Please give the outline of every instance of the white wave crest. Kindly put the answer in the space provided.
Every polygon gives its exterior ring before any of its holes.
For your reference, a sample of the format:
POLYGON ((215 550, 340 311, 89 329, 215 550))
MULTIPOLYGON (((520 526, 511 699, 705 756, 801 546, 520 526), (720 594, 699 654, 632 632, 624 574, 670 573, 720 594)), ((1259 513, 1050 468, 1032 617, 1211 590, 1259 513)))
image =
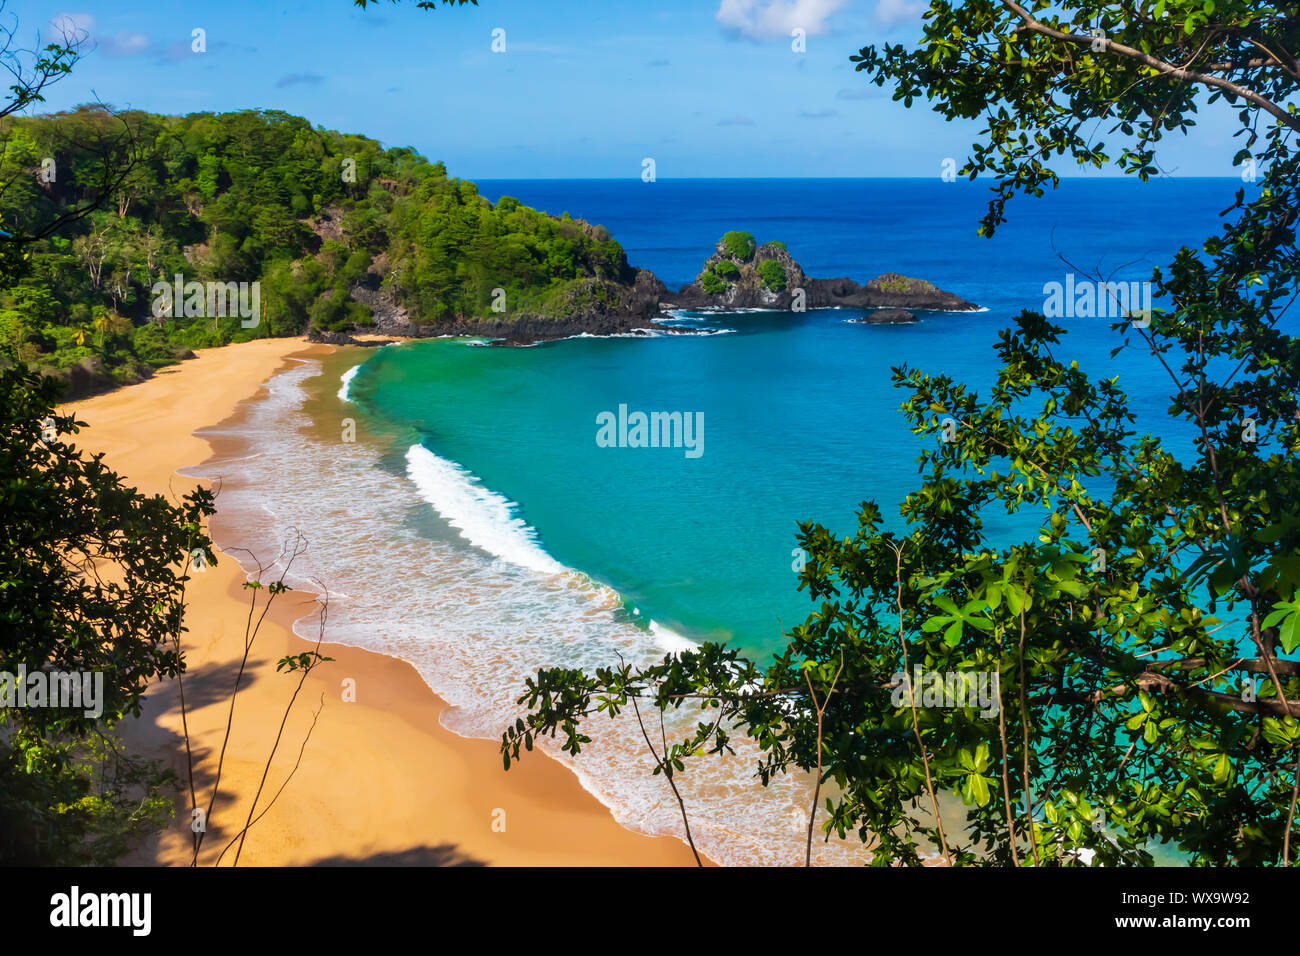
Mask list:
POLYGON ((535 530, 515 514, 517 507, 513 502, 483 486, 479 479, 462 466, 440 457, 418 443, 409 448, 406 454, 407 474, 425 500, 471 544, 509 563, 545 574, 558 574, 569 570, 548 554, 538 543, 535 530))
POLYGON ((341 387, 336 396, 342 401, 351 401, 349 394, 350 385, 361 367, 360 365, 356 365, 344 373, 341 377, 341 387))

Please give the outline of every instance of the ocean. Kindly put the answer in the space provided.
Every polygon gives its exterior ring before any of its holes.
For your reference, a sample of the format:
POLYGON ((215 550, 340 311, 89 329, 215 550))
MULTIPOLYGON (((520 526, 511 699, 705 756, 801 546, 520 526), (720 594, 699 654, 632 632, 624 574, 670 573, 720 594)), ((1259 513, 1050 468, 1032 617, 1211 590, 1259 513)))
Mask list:
MULTIPOLYGON (((724 641, 763 661, 784 646, 783 633, 814 610, 796 586, 796 524, 811 519, 847 536, 861 501, 875 500, 898 527, 897 505, 916 485, 919 442, 905 426, 890 368, 904 364, 950 375, 983 390, 993 381, 997 335, 1021 309, 1043 309, 1046 284, 1088 274, 1118 281, 1144 281, 1178 249, 1215 233, 1239 183, 1232 180, 1068 180, 1043 199, 1018 199, 993 240, 975 233, 989 194, 983 183, 918 180, 480 181, 479 191, 607 226, 636 266, 651 269, 673 289, 690 282, 722 233, 736 228, 783 242, 808 275, 866 280, 888 271, 923 278, 982 306, 974 313, 922 313, 914 326, 852 324, 861 310, 680 314, 675 323, 694 334, 572 339, 524 348, 490 348, 480 339, 442 339, 334 354, 279 374, 242 420, 211 431, 242 438, 245 452, 190 471, 223 482, 216 536, 272 557, 291 527, 307 535, 310 549, 288 583, 331 591, 328 639, 406 658, 452 707, 443 720, 457 733, 496 739, 516 715, 525 679, 542 666, 592 667, 649 660, 699 641, 724 641), (680 414, 692 440, 675 447, 605 447, 598 421, 623 421, 634 412, 680 414)), ((754 777, 754 751, 743 748, 735 758, 702 758, 679 779, 699 848, 720 863, 800 863, 809 782, 789 777, 763 791, 754 777)), ((600 717, 586 730, 596 740, 568 765, 622 824, 656 834, 683 834, 676 801, 652 766, 636 723, 600 717)), ((1110 357, 1117 340, 1106 318, 1071 318, 1061 353, 1096 375, 1118 375, 1143 423, 1183 446, 1191 436, 1163 419, 1170 386, 1161 368, 1135 350, 1110 357)), ((859 862, 861 846, 835 841, 817 846, 820 863, 859 862)), ((990 534, 1022 537, 1027 525, 1003 517, 990 534)))

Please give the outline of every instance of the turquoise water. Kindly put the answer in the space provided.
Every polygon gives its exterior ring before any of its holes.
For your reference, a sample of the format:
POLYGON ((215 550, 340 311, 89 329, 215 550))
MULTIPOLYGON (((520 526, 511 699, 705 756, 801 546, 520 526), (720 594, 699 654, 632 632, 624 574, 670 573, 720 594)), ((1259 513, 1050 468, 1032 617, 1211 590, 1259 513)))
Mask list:
POLYGON ((955 341, 957 328, 984 317, 947 316, 911 329, 847 325, 848 313, 821 311, 802 315, 755 313, 725 316, 726 326, 743 330, 727 335, 570 340, 527 349, 473 348, 462 341, 443 340, 381 351, 364 366, 349 390, 356 403, 376 416, 415 427, 427 448, 468 468, 486 487, 510 500, 547 554, 615 589, 632 609, 691 639, 732 641, 754 652, 770 652, 781 645, 781 630, 807 617, 808 599, 797 591, 793 552, 798 520, 814 520, 851 533, 857 504, 867 496, 886 502, 902 499, 915 479, 907 463, 919 446, 906 429, 889 381, 889 366, 920 350, 978 372, 955 341), (701 414, 704 425, 700 457, 688 457, 686 448, 610 448, 597 445, 598 414, 631 410, 701 414))
MULTIPOLYGON (((783 646, 782 630, 806 618, 811 609, 792 568, 798 521, 815 519, 841 535, 853 533, 858 503, 873 498, 889 519, 917 481, 915 459, 921 444, 906 428, 889 370, 906 362, 986 389, 993 377, 996 335, 1023 308, 1042 309, 1042 286, 1078 266, 1119 279, 1143 279, 1174 252, 1178 239, 1210 234, 1236 183, 1216 179, 1177 183, 1073 182, 1046 200, 1013 205, 1013 223, 992 242, 972 235, 985 193, 929 181, 764 181, 678 184, 653 195, 635 183, 583 182, 481 184, 483 188, 612 226, 634 261, 678 283, 710 253, 710 238, 735 225, 753 229, 761 240, 781 237, 810 274, 867 278, 888 270, 920 275, 985 307, 981 313, 923 313, 917 325, 873 327, 849 323, 860 311, 752 312, 698 317, 682 324, 719 334, 566 340, 524 349, 488 348, 461 340, 439 340, 381 350, 363 366, 350 387, 352 400, 386 426, 413 428, 426 449, 465 468, 504 500, 544 553, 614 589, 631 609, 692 640, 723 640, 763 656, 783 646), (599 447, 596 416, 620 407, 703 415, 703 453, 689 458, 682 448, 599 447), (701 237, 692 249, 668 240, 674 229, 701 237)), ((1105 319, 1072 319, 1062 354, 1099 374, 1119 374, 1143 420, 1181 444, 1189 435, 1163 421, 1170 384, 1158 365, 1136 353, 1110 359, 1116 340, 1105 319)), ((989 516, 993 536, 1032 536, 1036 517, 989 516)))

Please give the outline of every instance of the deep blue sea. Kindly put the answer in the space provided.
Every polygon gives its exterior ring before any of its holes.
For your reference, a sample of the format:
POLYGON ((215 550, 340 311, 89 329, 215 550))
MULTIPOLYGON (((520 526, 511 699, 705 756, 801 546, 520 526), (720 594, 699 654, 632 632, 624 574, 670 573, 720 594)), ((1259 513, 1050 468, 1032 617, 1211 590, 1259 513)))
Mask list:
MULTIPOLYGON (((782 633, 813 611, 794 573, 797 522, 817 520, 839 535, 853 534, 858 503, 873 498, 898 527, 897 505, 918 483, 915 459, 922 445, 906 428, 889 370, 903 364, 948 374, 981 390, 993 379, 996 336, 1021 309, 1043 309, 1045 285, 1073 273, 1141 281, 1185 244, 1213 235, 1239 184, 1232 180, 1069 180, 1046 198, 1016 200, 995 239, 976 235, 989 191, 980 183, 919 180, 482 181, 480 192, 606 225, 639 267, 651 269, 674 289, 691 280, 722 234, 735 228, 784 243, 810 276, 866 280, 888 271, 924 278, 983 307, 975 313, 924 313, 908 327, 853 324, 858 311, 750 312, 680 317, 682 327, 709 334, 570 339, 526 348, 493 348, 478 340, 441 339, 339 353, 280 374, 242 427, 250 452, 205 469, 223 482, 222 513, 248 547, 271 553, 292 526, 312 541, 290 584, 329 583, 330 639, 402 657, 453 706, 442 719, 458 733, 496 739, 515 716, 525 679, 546 665, 584 668, 655 659, 686 641, 723 640, 762 659, 783 647, 782 633), (601 447, 597 420, 620 409, 680 413, 704 424, 698 457, 681 448, 601 447), (339 443, 340 425, 356 425, 357 442, 339 443)), ((753 753, 742 740, 735 758, 716 758, 679 779, 698 845, 718 862, 801 863, 810 784, 787 776, 756 795, 753 753)), ((681 835, 676 803, 660 778, 650 776, 640 730, 625 718, 597 729, 577 762, 557 754, 627 827, 681 835)), ((1169 428, 1164 415, 1171 387, 1161 367, 1135 350, 1110 358, 1117 340, 1109 319, 1072 318, 1060 353, 1096 375, 1119 376, 1146 427, 1186 446, 1189 435, 1169 428)), ((989 516, 989 533, 1017 541, 1032 536, 1035 520, 989 516)), ((817 862, 861 862, 860 845, 817 844, 817 862)))

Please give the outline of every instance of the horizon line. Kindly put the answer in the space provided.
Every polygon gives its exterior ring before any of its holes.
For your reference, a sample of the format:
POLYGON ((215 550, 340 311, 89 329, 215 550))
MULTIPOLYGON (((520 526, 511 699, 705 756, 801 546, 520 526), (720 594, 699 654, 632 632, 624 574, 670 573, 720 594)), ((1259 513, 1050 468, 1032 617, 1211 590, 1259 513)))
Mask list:
MULTIPOLYGON (((927 181, 942 178, 932 176, 689 176, 657 177, 655 181, 797 181, 842 180, 847 181, 890 180, 927 181)), ((617 176, 574 176, 552 177, 524 176, 472 176, 452 175, 447 178, 470 179, 475 182, 492 181, 565 182, 582 181, 621 182, 641 182, 638 175, 617 176)), ((1164 176, 1152 177, 1145 182, 1199 180, 1240 180, 1240 173, 1220 176, 1164 176)), ((1125 174, 1103 174, 1099 175, 1059 175, 1060 180, 1086 180, 1109 179, 1142 183, 1141 179, 1125 174)), ((997 181, 994 177, 978 177, 974 180, 961 176, 958 181, 964 182, 997 181)))

